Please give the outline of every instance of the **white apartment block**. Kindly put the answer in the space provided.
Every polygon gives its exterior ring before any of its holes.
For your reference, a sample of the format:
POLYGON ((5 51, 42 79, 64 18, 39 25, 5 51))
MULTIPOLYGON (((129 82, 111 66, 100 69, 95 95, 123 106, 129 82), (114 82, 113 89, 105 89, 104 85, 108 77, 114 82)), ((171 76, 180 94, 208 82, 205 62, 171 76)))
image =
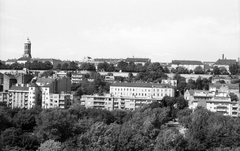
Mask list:
POLYGON ((155 102, 159 100, 156 99, 146 98, 125 97, 115 97, 111 95, 108 94, 108 95, 101 96, 97 95, 83 95, 81 98, 81 105, 85 106, 87 108, 93 108, 110 110, 114 110, 118 109, 125 110, 134 110, 137 108, 139 108, 147 104, 149 104, 155 101, 155 102))
POLYGON ((174 89, 171 85, 167 84, 163 84, 145 83, 115 83, 110 86, 110 94, 117 97, 126 97, 145 98, 150 98, 157 99, 161 100, 164 96, 167 96, 174 97, 175 94, 174 89))

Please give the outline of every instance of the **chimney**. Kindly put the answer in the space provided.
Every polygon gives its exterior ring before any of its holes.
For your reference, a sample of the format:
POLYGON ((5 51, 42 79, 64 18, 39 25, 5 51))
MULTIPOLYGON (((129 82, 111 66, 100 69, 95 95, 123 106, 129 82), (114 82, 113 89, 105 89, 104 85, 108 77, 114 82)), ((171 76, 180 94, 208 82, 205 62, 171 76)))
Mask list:
POLYGON ((224 54, 222 54, 222 59, 224 59, 224 54))

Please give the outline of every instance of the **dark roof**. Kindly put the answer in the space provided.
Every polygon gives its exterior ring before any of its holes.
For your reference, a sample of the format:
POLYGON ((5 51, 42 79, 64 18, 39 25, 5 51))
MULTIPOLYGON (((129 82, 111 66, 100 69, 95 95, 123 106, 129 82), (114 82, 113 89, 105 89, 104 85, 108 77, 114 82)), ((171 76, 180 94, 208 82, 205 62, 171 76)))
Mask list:
POLYGON ((172 60, 172 64, 185 65, 202 65, 204 64, 200 61, 190 60, 172 60))
POLYGON ((28 61, 33 60, 31 58, 27 57, 22 57, 17 60, 19 61, 28 61))
POLYGON ((25 85, 24 86, 20 86, 14 85, 8 90, 17 90, 28 91, 29 89, 29 87, 25 85))
POLYGON ((229 65, 236 64, 236 60, 232 59, 218 59, 217 62, 214 63, 214 65, 229 65))
POLYGON ((5 62, 16 62, 18 60, 16 59, 9 59, 5 62))
POLYGON ((167 84, 163 84, 149 83, 114 83, 110 86, 128 87, 149 87, 150 88, 155 87, 159 88, 160 87, 164 87, 162 88, 167 87, 173 87, 171 85, 167 84))
POLYGON ((118 62, 122 60, 123 59, 109 58, 95 58, 94 61, 99 62, 118 62))
POLYGON ((127 62, 148 62, 151 60, 148 58, 128 58, 124 61, 127 62))

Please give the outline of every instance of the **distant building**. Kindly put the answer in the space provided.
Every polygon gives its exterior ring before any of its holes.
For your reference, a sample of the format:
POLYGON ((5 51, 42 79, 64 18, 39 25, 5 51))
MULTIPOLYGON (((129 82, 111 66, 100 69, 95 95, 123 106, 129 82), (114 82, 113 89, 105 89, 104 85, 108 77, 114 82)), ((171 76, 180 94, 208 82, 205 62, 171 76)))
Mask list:
POLYGON ((142 64, 143 65, 148 62, 151 62, 151 59, 149 58, 126 58, 125 62, 129 63, 130 62, 134 62, 136 64, 142 64))
POLYGON ((161 84, 168 84, 172 86, 177 86, 177 80, 165 79, 164 78, 161 82, 161 84))
POLYGON ((32 61, 31 48, 31 42, 28 37, 27 40, 24 44, 24 53, 22 57, 17 60, 18 63, 23 64, 24 64, 29 61, 32 61))
POLYGON ((115 81, 115 77, 113 76, 105 76, 104 80, 105 78, 105 82, 113 83, 115 81))
POLYGON ((219 83, 223 81, 227 84, 231 84, 231 77, 227 76, 222 76, 224 75, 220 76, 216 76, 212 77, 212 83, 216 83, 214 84, 219 83))
POLYGON ((5 63, 6 65, 10 65, 17 62, 19 60, 15 59, 8 59, 5 63))
POLYGON ((33 60, 38 60, 36 61, 44 63, 48 61, 49 62, 52 64, 54 69, 57 68, 58 64, 62 65, 64 63, 60 60, 58 59, 48 58, 50 59, 44 58, 36 58, 33 60))
POLYGON ((222 67, 226 68, 227 71, 229 71, 229 66, 237 63, 236 60, 232 59, 230 59, 224 58, 224 53, 222 56, 222 59, 218 59, 213 65, 213 66, 217 66, 218 68, 222 67))
POLYGON ((103 63, 105 62, 109 64, 114 64, 115 65, 119 62, 123 60, 124 59, 116 58, 96 58, 92 61, 96 64, 103 63))
POLYGON ((229 94, 230 93, 231 93, 235 94, 239 96, 239 91, 240 93, 239 88, 239 84, 227 84, 213 83, 214 84, 209 84, 209 91, 218 92, 225 92, 229 94))
POLYGON ((84 74, 78 73, 72 73, 71 79, 71 83, 79 83, 83 80, 84 74))
POLYGON ((204 69, 204 64, 200 61, 185 60, 172 60, 171 67, 172 68, 176 69, 178 67, 183 67, 189 70, 195 71, 194 70, 195 68, 199 66, 202 67, 203 71, 204 69))

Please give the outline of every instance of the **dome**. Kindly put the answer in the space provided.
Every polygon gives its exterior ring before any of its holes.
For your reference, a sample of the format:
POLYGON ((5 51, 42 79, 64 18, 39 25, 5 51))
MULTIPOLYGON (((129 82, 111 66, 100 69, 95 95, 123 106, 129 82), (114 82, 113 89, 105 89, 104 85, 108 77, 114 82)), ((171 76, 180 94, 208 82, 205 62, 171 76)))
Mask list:
POLYGON ((27 43, 31 44, 31 42, 28 37, 25 43, 27 43))

